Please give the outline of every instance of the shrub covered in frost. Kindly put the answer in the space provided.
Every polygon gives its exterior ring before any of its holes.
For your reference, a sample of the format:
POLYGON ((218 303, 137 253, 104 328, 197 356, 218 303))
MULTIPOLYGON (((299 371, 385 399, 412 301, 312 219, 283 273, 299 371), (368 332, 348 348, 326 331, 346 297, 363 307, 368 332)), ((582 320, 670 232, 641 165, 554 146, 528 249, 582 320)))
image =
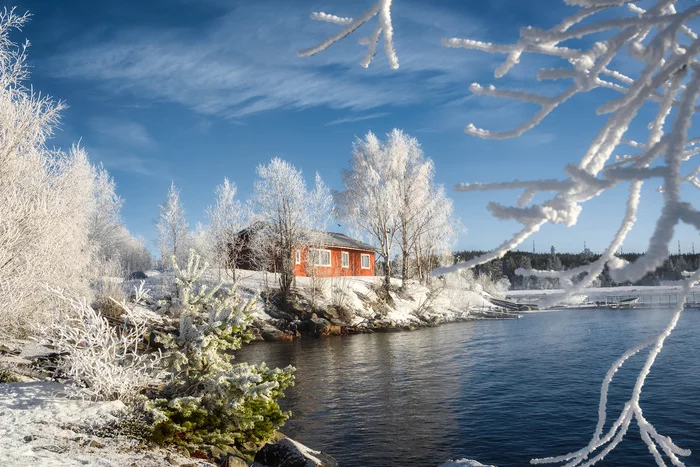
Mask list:
POLYGON ((152 439, 160 443, 175 443, 190 446, 205 444, 216 445, 242 445, 251 442, 258 443, 269 439, 290 414, 283 412, 276 401, 283 396, 284 389, 293 384, 293 368, 270 369, 265 365, 232 364, 234 351, 253 338, 249 330, 251 301, 243 302, 235 285, 226 291, 219 285, 212 288, 199 282, 207 264, 200 265, 200 257, 191 252, 186 270, 181 268, 173 261, 179 287, 179 297, 169 300, 169 313, 179 319, 178 335, 162 334, 156 339, 165 347, 168 381, 156 398, 148 402, 146 407, 153 424, 152 439))
MULTIPOLYGON (((117 302, 113 300, 114 308, 121 310, 122 326, 114 326, 96 309, 88 305, 87 300, 66 297, 60 290, 53 290, 53 295, 67 306, 56 317, 52 325, 44 330, 42 342, 56 349, 63 357, 58 363, 57 374, 73 383, 68 390, 73 396, 93 400, 120 400, 127 403, 132 403, 138 400, 142 390, 154 381, 154 377, 159 370, 159 354, 147 351, 143 345, 149 329, 148 323, 134 314, 134 309, 127 306, 126 302, 117 302)), ((142 284, 136 288, 136 304, 147 294, 142 284)))

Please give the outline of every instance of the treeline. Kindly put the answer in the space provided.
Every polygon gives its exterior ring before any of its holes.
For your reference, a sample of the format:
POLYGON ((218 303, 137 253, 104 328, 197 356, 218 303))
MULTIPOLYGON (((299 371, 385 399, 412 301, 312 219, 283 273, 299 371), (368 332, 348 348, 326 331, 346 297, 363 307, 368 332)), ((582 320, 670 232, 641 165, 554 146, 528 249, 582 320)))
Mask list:
MULTIPOLYGON (((580 253, 558 253, 553 246, 549 253, 536 253, 516 251, 508 252, 503 258, 475 267, 475 273, 488 275, 495 280, 505 278, 511 283, 511 289, 547 289, 559 287, 559 280, 555 278, 545 278, 530 276, 522 276, 515 274, 517 269, 553 270, 557 271, 566 270, 589 264, 601 257, 587 249, 580 253)), ((685 272, 694 271, 700 268, 700 254, 681 254, 670 256, 661 267, 652 272, 648 273, 640 280, 634 283, 617 283, 612 280, 607 265, 599 277, 592 282, 591 287, 611 287, 627 285, 640 285, 651 286, 660 285, 662 281, 675 281, 683 279, 685 272)), ((456 251, 453 258, 458 262, 470 260, 485 253, 484 251, 456 251)), ((625 253, 616 255, 629 262, 635 262, 642 254, 636 253, 625 253)), ((574 278, 574 282, 583 279, 584 275, 574 278)))
POLYGON ((300 251, 299 262, 311 278, 316 276, 314 258, 300 253, 302 249, 322 247, 328 240, 325 233, 332 220, 342 221, 351 231, 376 248, 387 293, 392 275, 427 283, 431 269, 450 262, 452 247, 462 226, 453 216, 453 204, 442 185, 436 183, 434 163, 423 152, 417 139, 395 129, 381 141, 370 131, 364 138, 354 141, 349 169, 343 170, 343 191, 332 192, 317 172, 314 187, 308 188, 301 171, 288 162, 275 158, 268 164, 259 165, 252 195, 247 201, 238 201, 236 184, 227 179, 217 187, 215 204, 207 209, 207 225, 199 225, 194 233, 190 229, 178 188, 172 183, 166 200, 160 207, 160 214, 156 222, 160 252, 160 268, 172 268, 172 257, 185 263, 190 248, 194 249, 211 264, 234 274, 240 258, 245 258, 246 265, 258 270, 278 273, 279 290, 286 299, 292 289, 295 275, 294 253, 300 251))

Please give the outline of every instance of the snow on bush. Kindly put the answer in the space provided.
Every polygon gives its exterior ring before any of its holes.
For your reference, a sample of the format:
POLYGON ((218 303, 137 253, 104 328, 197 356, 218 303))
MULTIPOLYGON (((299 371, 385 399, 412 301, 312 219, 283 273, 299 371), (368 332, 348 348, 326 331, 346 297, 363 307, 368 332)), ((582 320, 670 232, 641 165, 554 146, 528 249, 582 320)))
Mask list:
MULTIPOLYGON (((68 392, 76 397, 97 401, 119 400, 129 404, 137 400, 141 391, 152 382, 157 371, 160 358, 159 354, 143 350, 144 339, 149 330, 148 324, 134 313, 135 306, 128 307, 126 302, 114 303, 122 312, 123 324, 117 327, 111 325, 104 316, 89 305, 86 300, 67 297, 60 289, 51 292, 69 308, 65 311, 57 313, 56 318, 49 328, 43 331, 43 344, 55 348, 60 354, 64 354, 57 367, 57 376, 68 379, 73 385, 68 387, 68 392)), ((135 290, 136 304, 145 296, 146 292, 142 285, 135 290)))
MULTIPOLYGON (((496 218, 520 222, 522 229, 489 253, 463 263, 434 271, 441 274, 475 266, 500 257, 526 240, 546 223, 576 225, 585 202, 622 184, 630 183, 625 215, 608 247, 598 260, 574 270, 544 272, 528 270, 518 271, 524 275, 557 276, 565 291, 552 300, 563 300, 578 293, 598 277, 607 265, 615 282, 636 281, 663 264, 670 254, 670 243, 677 225, 684 222, 700 230, 700 215, 690 199, 685 198, 684 184, 700 189, 700 166, 689 162, 699 154, 698 138, 690 135, 700 93, 700 39, 692 27, 700 14, 700 6, 692 2, 661 0, 646 2, 631 0, 565 0, 579 10, 548 30, 531 27, 521 29, 520 38, 516 44, 502 45, 469 39, 453 38, 443 40, 443 46, 507 55, 504 63, 494 71, 496 79, 506 75, 527 52, 562 59, 562 67, 541 69, 536 76, 541 81, 570 80, 568 88, 553 96, 472 84, 469 90, 477 95, 499 97, 536 104, 540 108, 532 118, 510 131, 494 132, 468 124, 464 132, 482 138, 507 138, 519 136, 536 126, 556 108, 578 94, 601 88, 620 94, 598 108, 598 114, 610 114, 608 120, 583 154, 580 163, 565 166, 566 177, 559 180, 540 180, 485 184, 477 183, 457 185, 457 191, 519 189, 523 191, 514 207, 491 202, 488 207, 496 218), (663 205, 646 253, 633 263, 625 263, 614 255, 636 222, 643 183, 660 179, 663 205), (641 71, 629 75, 615 69, 620 59, 639 63, 641 71), (612 159, 622 144, 632 148, 632 153, 612 159), (654 107, 656 113, 649 121, 640 109, 654 107), (537 194, 554 193, 543 202, 532 203, 537 194), (575 284, 571 279, 584 273, 587 277, 575 284), (633 139, 631 128, 635 134, 644 134, 646 140, 633 139)), ((685 283, 679 304, 666 329, 654 339, 629 351, 614 364, 603 383, 598 425, 589 444, 580 450, 562 456, 532 460, 537 463, 565 462, 569 465, 592 465, 605 457, 623 439, 633 420, 658 465, 665 465, 664 456, 676 465, 683 465, 678 456, 688 456, 690 452, 678 447, 666 436, 659 434, 643 415, 640 403, 641 393, 647 376, 666 339, 676 326, 691 286, 700 276, 696 271, 685 283), (651 347, 630 398, 607 432, 603 432, 606 415, 607 388, 614 374, 626 360, 647 347, 651 347)), ((378 26, 369 40, 368 58, 373 57, 379 35, 384 28, 385 46, 393 69, 399 66, 393 52, 390 16, 391 0, 381 0, 358 19, 341 18, 323 13, 313 13, 312 18, 343 25, 341 32, 300 55, 310 55, 324 50, 379 14, 378 26)))

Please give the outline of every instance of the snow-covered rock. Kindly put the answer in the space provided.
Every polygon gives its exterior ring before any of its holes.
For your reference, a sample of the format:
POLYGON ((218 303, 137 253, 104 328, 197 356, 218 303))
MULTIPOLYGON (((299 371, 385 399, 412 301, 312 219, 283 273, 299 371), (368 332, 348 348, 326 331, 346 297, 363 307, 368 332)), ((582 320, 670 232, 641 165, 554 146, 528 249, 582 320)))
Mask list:
POLYGON ((254 460, 259 467, 338 467, 338 463, 330 456, 319 451, 315 451, 300 443, 289 438, 283 438, 273 444, 268 443, 257 453, 254 460))
POLYGON ((457 460, 452 460, 448 461, 438 467, 496 467, 491 465, 486 465, 474 460, 468 459, 461 459, 457 460))

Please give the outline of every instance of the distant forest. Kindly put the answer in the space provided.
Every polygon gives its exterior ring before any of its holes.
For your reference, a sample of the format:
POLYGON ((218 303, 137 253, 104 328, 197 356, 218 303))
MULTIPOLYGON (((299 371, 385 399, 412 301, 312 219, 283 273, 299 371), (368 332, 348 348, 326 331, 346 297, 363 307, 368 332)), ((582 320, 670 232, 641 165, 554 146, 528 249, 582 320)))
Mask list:
MULTIPOLYGON (((511 289, 547 289, 560 287, 558 279, 546 278, 539 278, 532 276, 517 276, 514 271, 519 268, 542 270, 566 270, 591 263, 601 256, 587 249, 580 253, 558 253, 553 246, 549 253, 533 253, 516 251, 508 252, 503 258, 475 267, 474 272, 478 274, 486 274, 495 280, 506 278, 510 281, 511 289)), ((662 281, 675 281, 683 279, 683 271, 694 271, 700 268, 700 254, 682 254, 670 256, 661 267, 634 283, 615 283, 610 277, 607 265, 602 274, 595 280, 591 286, 596 287, 610 287, 626 285, 660 285, 662 281)), ((458 251, 454 253, 455 261, 466 261, 483 254, 483 251, 458 251)), ((642 254, 634 253, 625 253, 616 255, 630 262, 634 262, 642 254)), ((584 275, 573 280, 581 280, 584 275)))

